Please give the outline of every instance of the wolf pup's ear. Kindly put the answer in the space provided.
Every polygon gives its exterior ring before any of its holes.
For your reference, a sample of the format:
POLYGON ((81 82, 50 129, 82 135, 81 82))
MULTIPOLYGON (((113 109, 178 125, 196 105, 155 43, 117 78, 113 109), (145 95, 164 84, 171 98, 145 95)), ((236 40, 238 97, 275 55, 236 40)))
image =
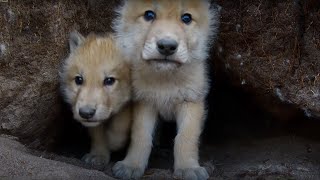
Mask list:
POLYGON ((69 44, 70 52, 72 53, 78 46, 82 44, 82 43, 85 39, 79 32, 75 30, 76 31, 71 32, 69 36, 69 44))

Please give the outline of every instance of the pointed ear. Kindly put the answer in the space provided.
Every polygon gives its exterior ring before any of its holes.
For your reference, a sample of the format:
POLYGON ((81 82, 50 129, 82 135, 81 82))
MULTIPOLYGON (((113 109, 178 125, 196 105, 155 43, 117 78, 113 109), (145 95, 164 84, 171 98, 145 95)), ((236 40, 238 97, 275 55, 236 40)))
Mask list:
POLYGON ((85 39, 79 32, 75 30, 76 31, 71 32, 69 36, 69 44, 70 52, 73 52, 78 46, 82 44, 82 43, 85 39))

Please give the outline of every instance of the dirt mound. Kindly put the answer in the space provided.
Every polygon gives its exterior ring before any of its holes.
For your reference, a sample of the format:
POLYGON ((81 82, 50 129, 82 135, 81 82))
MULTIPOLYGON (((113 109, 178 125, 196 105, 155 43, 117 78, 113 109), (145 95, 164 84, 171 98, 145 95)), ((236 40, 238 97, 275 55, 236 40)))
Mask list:
POLYGON ((77 29, 85 35, 92 31, 97 32, 107 32, 111 30, 110 25, 113 14, 113 9, 116 1, 101 2, 99 1, 89 4, 85 1, 33 1, 10 1, 6 3, 1 3, 0 10, 0 45, 1 49, 0 60, 0 126, 0 132, 5 132, 13 134, 35 147, 41 145, 49 146, 61 128, 58 124, 65 120, 64 114, 61 107, 62 101, 59 96, 58 73, 59 65, 68 53, 67 40, 69 34, 72 30, 77 29))
POLYGON ((47 159, 32 154, 30 150, 29 150, 21 144, 14 140, 7 137, 0 137, 0 150, 1 148, 0 157, 0 178, 19 179, 46 179, 49 177, 56 179, 112 179, 112 178, 103 173, 96 170, 91 170, 65 163, 47 159))
MULTIPOLYGON (((320 10, 318 1, 294 1, 290 0, 274 1, 263 1, 243 0, 238 2, 228 1, 217 1, 223 7, 221 13, 221 25, 219 39, 219 44, 216 50, 217 57, 213 60, 217 66, 217 71, 228 74, 231 78, 234 85, 247 90, 265 99, 262 103, 268 103, 270 98, 275 98, 284 102, 304 110, 307 116, 320 116, 320 96, 319 92, 320 88, 320 48, 319 44, 320 40, 320 10)), ((272 103, 268 106, 274 106, 272 103)))

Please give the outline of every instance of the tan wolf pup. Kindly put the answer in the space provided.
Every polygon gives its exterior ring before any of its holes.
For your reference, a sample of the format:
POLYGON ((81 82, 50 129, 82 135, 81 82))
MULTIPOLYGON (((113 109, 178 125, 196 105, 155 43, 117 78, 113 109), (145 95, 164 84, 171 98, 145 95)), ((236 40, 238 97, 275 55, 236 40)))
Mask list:
POLYGON ((71 51, 69 57, 65 60, 60 74, 61 88, 62 93, 66 102, 71 105, 74 117, 78 121, 84 126, 89 128, 89 132, 91 139, 91 151, 83 157, 84 162, 100 165, 107 164, 110 159, 110 152, 117 150, 123 147, 129 137, 129 132, 132 120, 132 109, 130 104, 131 96, 131 87, 130 68, 127 62, 123 61, 123 58, 116 47, 113 35, 108 35, 105 37, 101 37, 91 34, 86 38, 77 32, 70 33, 69 43, 71 51))
POLYGON ((217 9, 211 7, 209 2, 205 0, 126 0, 118 10, 119 16, 114 22, 114 28, 116 32, 118 44, 131 64, 132 68, 132 80, 135 104, 134 111, 134 117, 131 138, 131 143, 127 155, 123 161, 117 162, 113 168, 114 176, 125 179, 139 178, 143 175, 147 165, 152 146, 153 134, 158 115, 167 120, 175 120, 177 124, 177 133, 174 146, 174 176, 185 179, 205 179, 209 177, 206 169, 200 166, 198 161, 199 157, 198 152, 199 137, 202 131, 206 113, 205 100, 209 87, 205 61, 208 56, 209 42, 216 33, 218 23, 217 16, 217 9))

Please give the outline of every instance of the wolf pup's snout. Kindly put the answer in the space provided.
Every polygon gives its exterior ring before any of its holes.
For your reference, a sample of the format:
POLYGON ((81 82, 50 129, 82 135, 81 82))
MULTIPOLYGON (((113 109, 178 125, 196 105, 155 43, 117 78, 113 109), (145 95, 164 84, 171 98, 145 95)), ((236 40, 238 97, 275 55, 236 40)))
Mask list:
POLYGON ((91 118, 95 115, 96 111, 96 109, 86 106, 79 109, 79 114, 82 118, 86 119, 90 119, 91 118))
POLYGON ((163 56, 168 56, 172 55, 177 51, 178 47, 178 42, 172 39, 166 38, 167 39, 162 39, 157 42, 157 48, 160 54, 165 55, 163 56))

